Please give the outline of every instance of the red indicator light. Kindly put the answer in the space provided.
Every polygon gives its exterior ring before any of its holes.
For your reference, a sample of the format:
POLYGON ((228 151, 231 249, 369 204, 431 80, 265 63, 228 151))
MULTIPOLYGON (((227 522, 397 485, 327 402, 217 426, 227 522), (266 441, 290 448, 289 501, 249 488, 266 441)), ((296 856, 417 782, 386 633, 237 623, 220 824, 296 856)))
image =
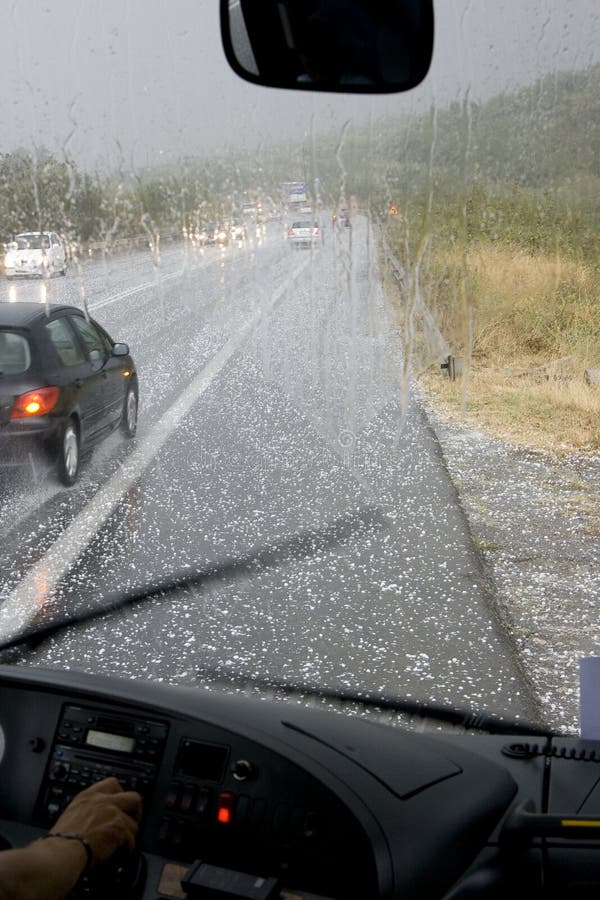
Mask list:
POLYGON ((23 418, 47 414, 55 407, 59 399, 60 389, 54 386, 31 391, 17 397, 11 412, 11 419, 16 418, 23 418))
POLYGON ((226 792, 219 795, 217 802, 217 821, 223 825, 229 825, 233 820, 233 813, 235 802, 235 794, 228 792, 226 792))
POLYGON ((217 818, 218 822, 222 824, 230 824, 232 817, 232 811, 227 807, 218 807, 217 818))

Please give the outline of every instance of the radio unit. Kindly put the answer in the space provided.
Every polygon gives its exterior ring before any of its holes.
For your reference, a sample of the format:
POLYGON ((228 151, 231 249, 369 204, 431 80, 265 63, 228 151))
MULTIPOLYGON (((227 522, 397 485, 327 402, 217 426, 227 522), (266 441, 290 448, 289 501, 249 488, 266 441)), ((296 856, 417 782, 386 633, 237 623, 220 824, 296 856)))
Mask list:
POLYGON ((154 784, 161 760, 168 729, 166 721, 141 719, 106 711, 69 705, 64 707, 54 738, 48 765, 38 798, 36 819, 45 826, 54 821, 76 793, 95 782, 111 776, 117 777, 125 790, 135 790, 146 796, 154 784))

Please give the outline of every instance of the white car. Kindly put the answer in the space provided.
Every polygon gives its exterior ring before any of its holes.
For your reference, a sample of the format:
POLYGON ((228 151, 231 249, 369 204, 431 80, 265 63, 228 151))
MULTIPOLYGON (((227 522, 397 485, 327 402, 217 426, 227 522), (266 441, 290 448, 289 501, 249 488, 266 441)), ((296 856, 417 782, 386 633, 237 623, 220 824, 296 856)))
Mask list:
POLYGON ((5 259, 5 272, 8 279, 20 275, 50 275, 58 273, 65 276, 67 269, 67 262, 64 244, 56 232, 29 232, 17 234, 13 242, 8 244, 5 259))
POLYGON ((245 240, 247 235, 246 228, 245 224, 238 222, 230 224, 230 235, 232 240, 239 240, 237 241, 245 240))
POLYGON ((287 238, 292 247, 304 247, 308 248, 318 245, 321 239, 321 231, 317 224, 307 220, 295 221, 290 227, 287 234, 287 238))

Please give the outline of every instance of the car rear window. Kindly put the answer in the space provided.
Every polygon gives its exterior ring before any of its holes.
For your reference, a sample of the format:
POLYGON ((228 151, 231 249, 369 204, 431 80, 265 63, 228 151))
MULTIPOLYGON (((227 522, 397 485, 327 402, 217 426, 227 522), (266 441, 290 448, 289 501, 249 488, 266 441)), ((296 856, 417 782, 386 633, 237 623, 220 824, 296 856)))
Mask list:
POLYGON ((311 222, 309 221, 303 221, 301 222, 295 222, 292 226, 293 229, 298 228, 312 228, 313 226, 311 222))
POLYGON ((42 235, 33 233, 26 233, 18 235, 15 239, 19 250, 23 250, 34 249, 32 250, 47 249, 50 247, 49 237, 45 234, 42 235))
POLYGON ((24 373, 30 368, 31 362, 31 353, 28 339, 23 335, 13 331, 5 330, 0 330, 0 376, 5 375, 18 375, 24 373))

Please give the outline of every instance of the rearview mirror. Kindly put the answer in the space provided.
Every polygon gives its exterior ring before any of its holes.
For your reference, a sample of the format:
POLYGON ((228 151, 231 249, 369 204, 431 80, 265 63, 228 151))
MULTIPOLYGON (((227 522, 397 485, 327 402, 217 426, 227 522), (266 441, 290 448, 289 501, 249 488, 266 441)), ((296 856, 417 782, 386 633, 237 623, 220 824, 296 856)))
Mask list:
POLYGON ((129 348, 127 344, 122 342, 118 342, 113 345, 112 350, 112 355, 116 357, 125 356, 129 354, 129 348))
POLYGON ((226 57, 233 70, 245 80, 266 86, 300 90, 327 91, 350 93, 389 93, 409 90, 422 82, 429 68, 433 49, 433 0, 221 0, 221 30, 226 57))

